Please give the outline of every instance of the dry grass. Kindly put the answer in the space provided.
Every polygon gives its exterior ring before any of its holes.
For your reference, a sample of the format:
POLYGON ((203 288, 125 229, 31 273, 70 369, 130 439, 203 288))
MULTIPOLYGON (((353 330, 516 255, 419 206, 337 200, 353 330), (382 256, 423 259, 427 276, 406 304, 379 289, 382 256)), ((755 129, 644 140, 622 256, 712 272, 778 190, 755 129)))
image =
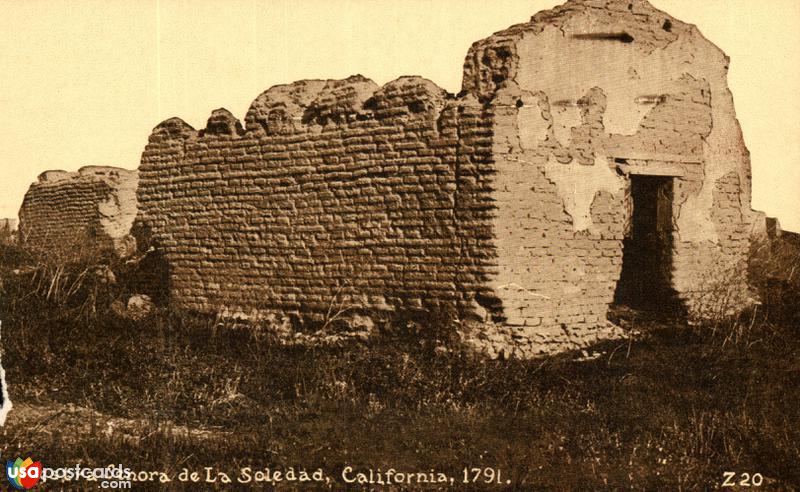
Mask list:
MULTIPOLYGON (((121 462, 136 470, 162 470, 175 474, 185 467, 215 466, 232 473, 241 466, 288 466, 321 467, 334 477, 343 466, 445 471, 457 475, 464 466, 492 466, 513 481, 509 489, 599 490, 718 489, 725 471, 762 474, 768 481, 764 488, 782 490, 800 487, 800 406, 800 339, 797 325, 764 307, 735 318, 719 319, 714 330, 636 319, 635 324, 647 334, 635 343, 607 342, 600 349, 607 355, 591 361, 577 362, 572 353, 543 360, 481 361, 457 350, 442 352, 425 338, 426 329, 409 334, 407 327, 426 323, 422 318, 382 327, 374 341, 331 347, 283 347, 267 336, 240 329, 221 329, 214 318, 160 310, 139 323, 117 317, 105 307, 116 293, 111 289, 96 298, 92 317, 65 309, 43 290, 32 289, 31 277, 5 273, 0 308, 3 321, 3 358, 17 410, 0 433, 0 455, 33 455, 49 466, 79 462, 96 465, 121 462)), ((68 305, 79 305, 92 293, 93 279, 72 294, 68 305)), ((137 491, 159 487, 137 484, 137 491)), ((182 489, 174 481, 168 489, 182 489)))

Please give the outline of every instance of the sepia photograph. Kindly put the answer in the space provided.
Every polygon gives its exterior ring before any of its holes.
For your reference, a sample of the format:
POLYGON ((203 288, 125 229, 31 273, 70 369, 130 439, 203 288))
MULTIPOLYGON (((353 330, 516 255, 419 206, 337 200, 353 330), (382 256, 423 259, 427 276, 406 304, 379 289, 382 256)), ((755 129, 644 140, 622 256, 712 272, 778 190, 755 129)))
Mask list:
POLYGON ((800 58, 800 3, 792 0, 162 0, 0 0, 0 366, 0 479, 9 490, 287 490, 441 491, 800 490, 800 58))

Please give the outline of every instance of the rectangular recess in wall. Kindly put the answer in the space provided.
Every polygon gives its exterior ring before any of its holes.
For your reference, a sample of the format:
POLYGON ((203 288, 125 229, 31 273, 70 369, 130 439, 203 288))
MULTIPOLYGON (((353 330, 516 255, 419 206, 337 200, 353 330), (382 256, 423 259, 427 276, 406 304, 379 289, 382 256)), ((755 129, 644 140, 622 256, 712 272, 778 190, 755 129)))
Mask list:
POLYGON ((647 165, 619 163, 615 164, 618 171, 625 175, 663 176, 666 177, 682 177, 687 173, 683 165, 666 163, 650 164, 647 165))

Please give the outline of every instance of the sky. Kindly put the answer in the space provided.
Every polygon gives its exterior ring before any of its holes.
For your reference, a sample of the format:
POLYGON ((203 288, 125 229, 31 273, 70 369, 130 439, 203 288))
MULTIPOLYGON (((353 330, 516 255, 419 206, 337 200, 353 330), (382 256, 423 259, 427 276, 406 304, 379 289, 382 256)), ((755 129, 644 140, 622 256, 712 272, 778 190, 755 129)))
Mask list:
MULTIPOLYGON (((242 120, 252 100, 270 86, 306 78, 344 78, 357 72, 382 84, 403 75, 422 75, 453 93, 460 90, 463 60, 470 44, 510 25, 527 21, 533 13, 563 2, 550 0, 257 0, 138 0, 134 2, 115 0, 0 0, 0 217, 16 217, 25 191, 42 171, 52 169, 76 170, 83 165, 112 165, 135 169, 152 128, 165 119, 177 115, 196 128, 203 128, 212 110, 224 106, 242 120)), ((800 16, 800 2, 793 0, 650 0, 653 5, 698 28, 731 57, 729 81, 752 160, 753 207, 779 218, 784 229, 800 231, 800 16)))

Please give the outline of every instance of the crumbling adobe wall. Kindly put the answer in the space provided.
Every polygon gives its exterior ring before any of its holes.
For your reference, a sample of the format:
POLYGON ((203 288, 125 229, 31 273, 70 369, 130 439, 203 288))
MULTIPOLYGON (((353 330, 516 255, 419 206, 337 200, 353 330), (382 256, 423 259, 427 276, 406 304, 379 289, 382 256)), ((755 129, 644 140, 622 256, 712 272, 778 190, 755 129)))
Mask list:
MULTIPOLYGON (((622 244, 630 222, 629 175, 636 174, 673 176, 673 241, 671 283, 690 309, 697 294, 707 287, 703 280, 742 262, 748 252, 750 221, 750 163, 726 80, 729 59, 695 29, 650 6, 645 0, 572 0, 561 6, 535 15, 530 22, 511 27, 471 46, 464 67, 463 89, 495 108, 493 152, 496 170, 489 187, 497 209, 494 221, 499 268, 490 283, 498 300, 496 310, 507 322, 502 334, 523 343, 538 340, 558 344, 594 339, 600 333, 621 272, 622 244)), ((744 279, 727 278, 746 296, 744 279)))
POLYGON ((169 263, 172 305, 191 309, 257 315, 274 312, 327 316, 339 309, 391 310, 425 308, 469 312, 485 283, 483 269, 492 251, 480 245, 489 235, 478 191, 459 190, 458 181, 479 173, 490 155, 489 122, 475 98, 455 100, 434 84, 418 77, 403 77, 380 87, 360 75, 343 80, 302 81, 269 89, 253 102, 243 125, 224 109, 213 112, 205 129, 197 131, 175 117, 155 127, 141 160, 139 198, 142 224, 169 263))
MULTIPOLYGON (((140 223, 169 265, 172 301, 179 306, 205 311, 315 313, 323 317, 342 307, 380 310, 452 308, 461 319, 475 315, 487 323, 471 334, 474 344, 529 356, 582 345, 617 332, 606 320, 621 273, 624 240, 631 230, 631 175, 670 176, 671 263, 663 266, 673 288, 689 308, 705 287, 702 280, 741 262, 748 250, 751 215, 749 160, 726 82, 728 58, 695 29, 655 9, 644 0, 573 0, 472 45, 464 64, 463 92, 455 98, 425 79, 406 76, 380 87, 360 75, 337 81, 308 80, 271 88, 255 100, 242 123, 225 110, 216 110, 200 132, 175 117, 156 126, 141 157, 140 223)), ((730 283, 746 294, 743 278, 730 283)))
POLYGON ((48 255, 72 255, 76 253, 84 254, 99 249, 112 249, 121 255, 130 254, 135 247, 129 234, 137 213, 136 191, 138 184, 138 171, 104 166, 86 166, 76 172, 56 171, 46 171, 39 176, 37 182, 32 184, 25 196, 19 214, 19 239, 22 245, 32 251, 48 255))

